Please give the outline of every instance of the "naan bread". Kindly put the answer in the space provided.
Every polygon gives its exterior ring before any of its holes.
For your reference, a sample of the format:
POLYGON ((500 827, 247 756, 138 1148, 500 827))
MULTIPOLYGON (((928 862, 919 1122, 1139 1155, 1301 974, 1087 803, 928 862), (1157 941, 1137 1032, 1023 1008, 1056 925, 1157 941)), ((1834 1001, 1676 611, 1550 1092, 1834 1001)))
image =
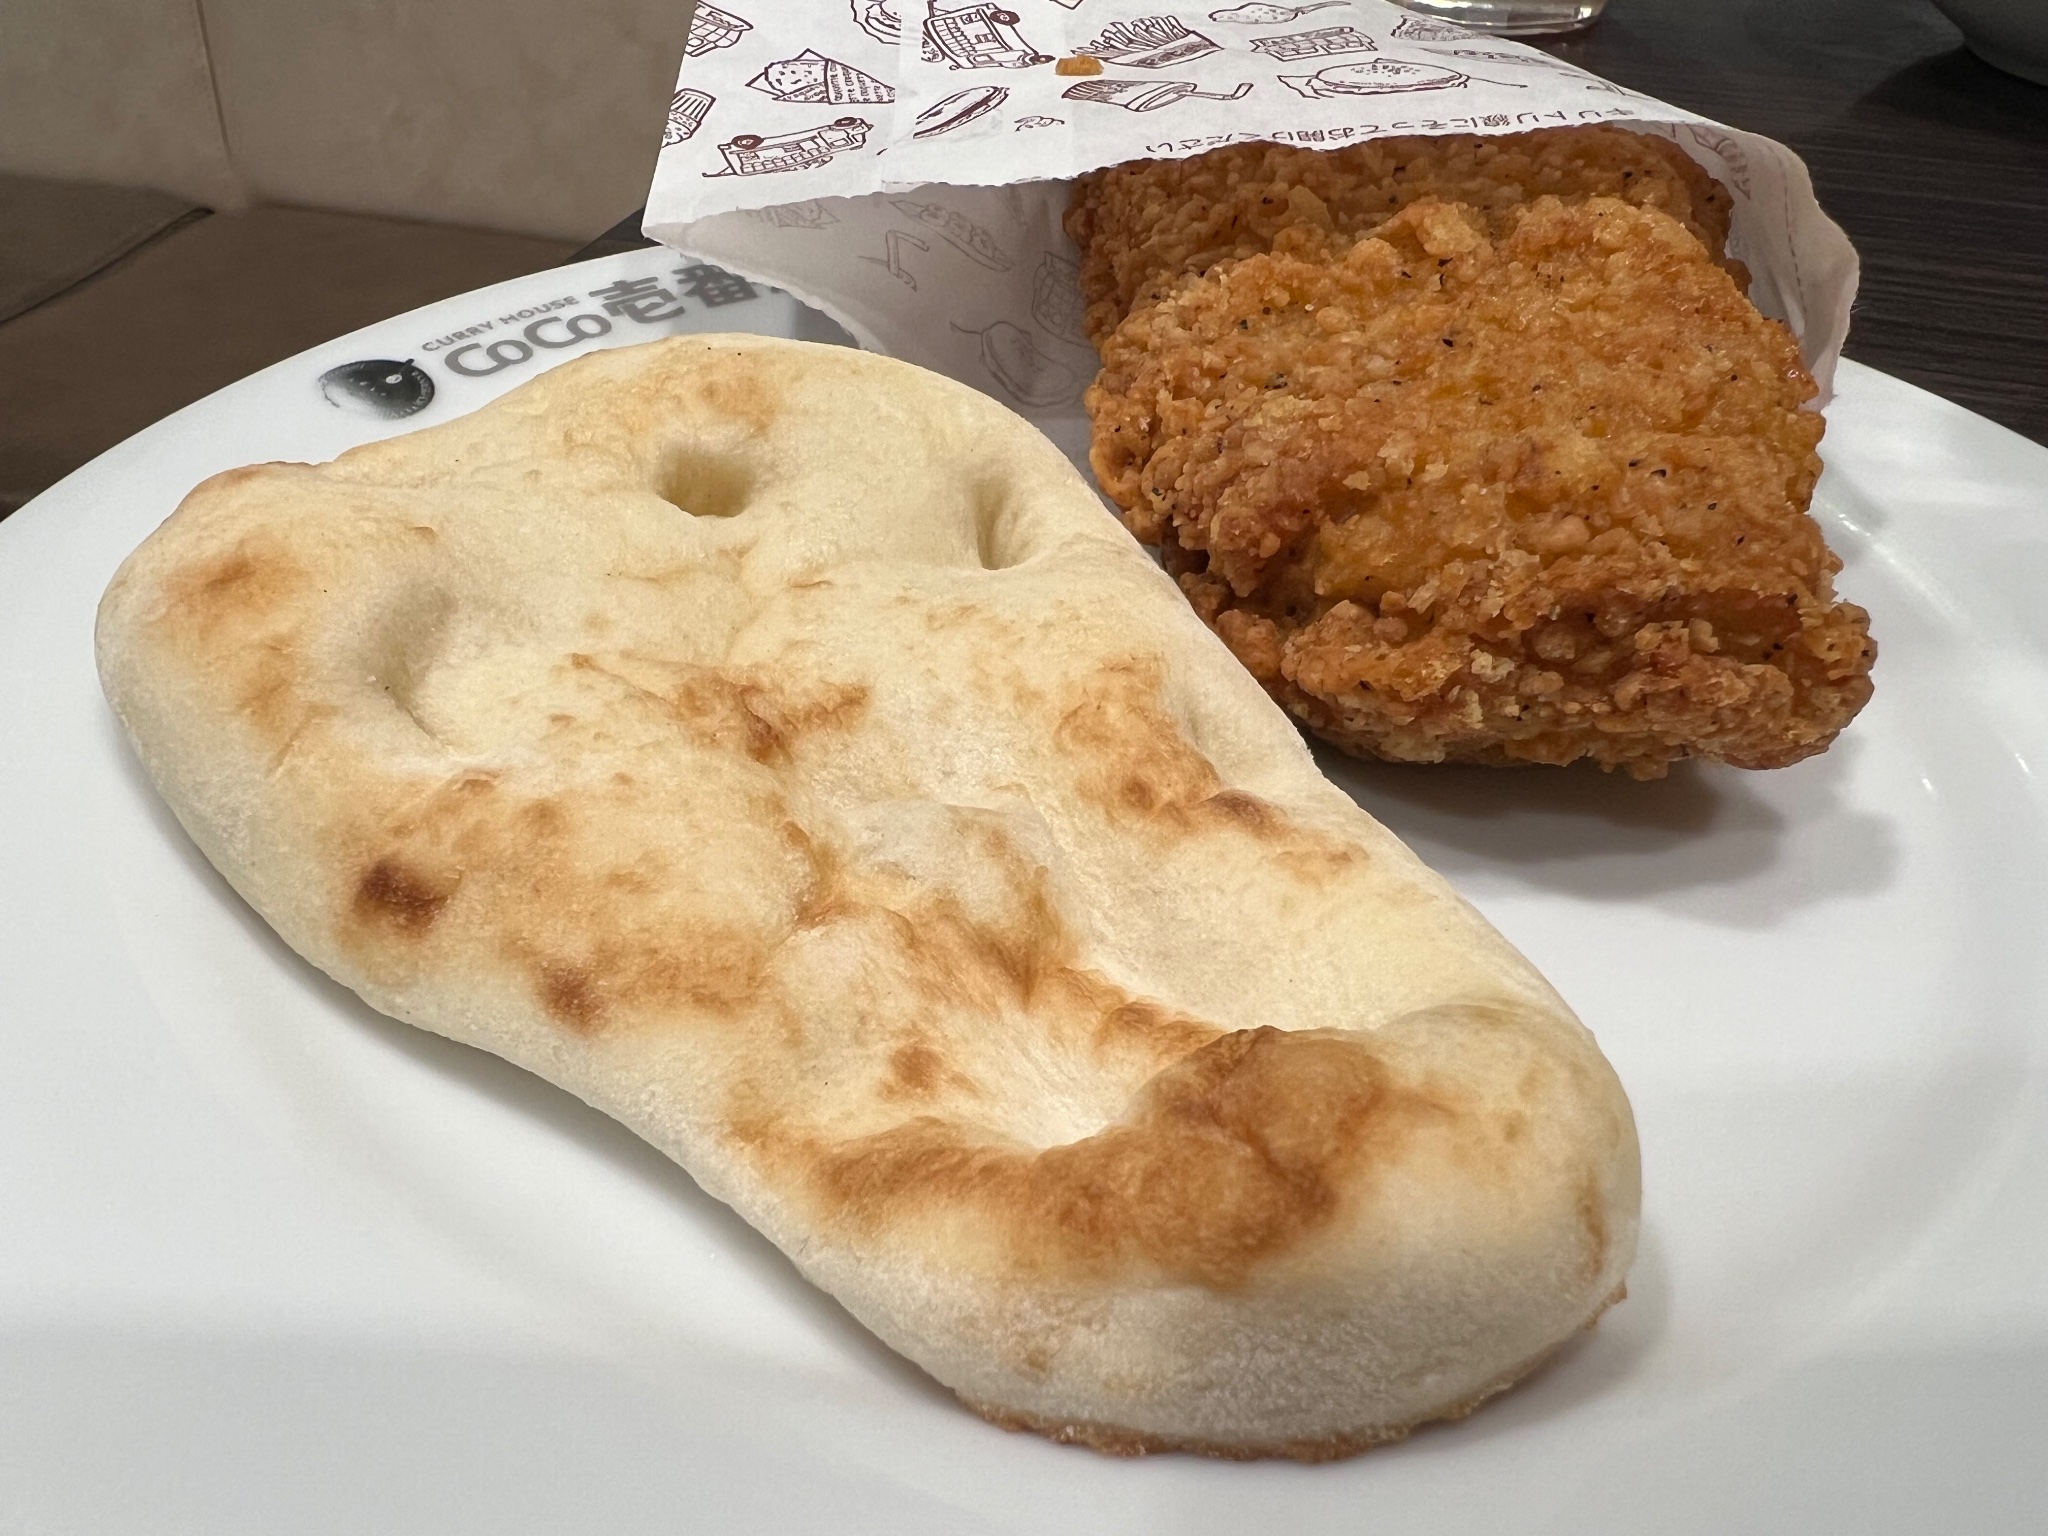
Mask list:
POLYGON ((98 660, 107 693, 165 798, 206 855, 298 952, 388 1014, 516 1061, 630 1125, 733 1206, 876 1333, 994 1420, 1108 1448, 1331 1457, 1468 1408, 1521 1376, 1617 1295, 1637 1237, 1638 1153, 1627 1100, 1591 1038, 1534 970, 1443 883, 1318 773, 1296 732, 1042 436, 990 400, 926 372, 870 355, 751 337, 687 337, 574 361, 469 417, 313 465, 255 465, 206 481, 121 569, 101 605, 98 660))

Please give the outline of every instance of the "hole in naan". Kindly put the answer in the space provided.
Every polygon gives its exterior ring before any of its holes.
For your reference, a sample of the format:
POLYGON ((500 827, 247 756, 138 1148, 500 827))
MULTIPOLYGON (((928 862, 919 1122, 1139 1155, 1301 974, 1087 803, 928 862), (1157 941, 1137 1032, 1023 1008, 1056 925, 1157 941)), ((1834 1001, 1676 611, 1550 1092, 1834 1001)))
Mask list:
POLYGON ((1000 484, 983 482, 973 492, 973 511, 976 554, 980 565, 986 570, 1001 570, 1020 564, 1032 552, 1023 547, 1018 532, 1018 522, 1011 494, 1000 484))
POLYGON ((751 467, 728 455, 707 453, 697 450, 685 450, 674 455, 662 469, 655 490, 662 499, 693 517, 727 518, 746 511, 751 504, 758 484, 751 467))
POLYGON ((444 750, 460 753, 484 752, 521 727, 515 702, 531 682, 532 652, 520 642, 521 621, 466 593, 459 594, 429 577, 419 577, 382 594, 363 630, 362 670, 368 682, 427 739, 444 750))
POLYGON ((425 734, 439 740, 439 734, 429 723, 421 703, 424 681, 444 652, 449 625, 456 606, 454 596, 444 588, 423 581, 406 585, 388 600, 376 622, 371 625, 372 649, 367 670, 371 680, 425 734))

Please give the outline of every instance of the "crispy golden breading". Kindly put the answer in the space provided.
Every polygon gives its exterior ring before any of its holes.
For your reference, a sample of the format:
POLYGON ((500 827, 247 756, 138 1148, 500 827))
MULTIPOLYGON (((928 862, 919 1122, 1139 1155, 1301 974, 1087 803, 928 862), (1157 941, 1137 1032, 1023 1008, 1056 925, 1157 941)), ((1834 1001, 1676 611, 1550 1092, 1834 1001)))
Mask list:
POLYGON ((1763 318, 1684 225, 1662 212, 1612 199, 1541 200, 1503 214, 1435 201, 1411 205, 1343 254, 1319 260, 1276 252, 1230 262, 1132 314, 1104 344, 1104 370, 1088 396, 1098 477, 1140 539, 1159 543, 1195 606, 1269 690, 1315 730, 1349 751, 1398 760, 1565 763, 1584 756, 1646 779, 1695 754, 1747 767, 1782 766, 1824 749, 1870 695, 1867 614, 1832 597, 1836 560, 1806 510, 1819 470, 1820 416, 1799 408, 1815 391, 1785 327, 1763 318))
MULTIPOLYGON (((1576 201, 1606 195, 1672 214, 1722 260, 1732 204, 1726 191, 1672 143, 1607 125, 1496 136, 1449 135, 1376 139, 1330 152, 1263 143, 1235 146, 1184 160, 1130 162, 1081 177, 1075 185, 1065 227, 1082 249, 1081 277, 1088 335, 1099 345, 1140 300, 1157 296, 1182 275, 1274 249, 1277 237, 1301 255, 1333 235, 1341 244, 1369 232, 1402 207, 1424 199, 1460 202, 1484 211, 1493 223, 1541 195, 1576 201)), ((1728 263, 1746 289, 1748 274, 1728 263)))

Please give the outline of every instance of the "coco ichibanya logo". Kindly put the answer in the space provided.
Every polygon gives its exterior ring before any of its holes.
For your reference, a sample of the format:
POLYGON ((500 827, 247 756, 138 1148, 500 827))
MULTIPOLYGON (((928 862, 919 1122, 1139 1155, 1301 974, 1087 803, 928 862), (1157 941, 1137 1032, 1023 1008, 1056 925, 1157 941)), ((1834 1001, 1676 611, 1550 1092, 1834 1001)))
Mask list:
MULTIPOLYGON (((660 275, 621 278, 589 293, 563 295, 452 331, 423 343, 420 350, 451 373, 467 378, 483 377, 528 363, 537 355, 575 347, 612 333, 616 322, 644 327, 678 319, 698 307, 709 310, 752 301, 762 294, 756 285, 718 266, 694 262, 660 275), (586 298, 597 302, 595 309, 583 307, 586 298)), ((328 404, 356 413, 393 420, 414 414, 430 404, 436 391, 431 377, 416 361, 376 358, 341 365, 322 374, 317 384, 328 404)))

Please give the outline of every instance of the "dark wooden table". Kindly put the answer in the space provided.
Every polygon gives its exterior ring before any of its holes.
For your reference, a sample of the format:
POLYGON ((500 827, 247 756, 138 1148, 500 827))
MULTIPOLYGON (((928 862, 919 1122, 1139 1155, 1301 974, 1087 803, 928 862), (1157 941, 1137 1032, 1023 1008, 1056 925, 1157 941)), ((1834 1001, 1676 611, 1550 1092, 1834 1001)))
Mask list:
MULTIPOLYGON (((2000 73, 1965 51, 1957 30, 1926 0, 1612 0, 1607 15, 1587 33, 1545 45, 1558 56, 1639 91, 1788 144, 1806 159, 1823 206, 1843 225, 1863 256, 1862 284, 1846 352, 1853 358, 1936 392, 2048 444, 2048 89, 2000 73)), ((586 249, 596 256, 642 244, 637 213, 586 249)))

